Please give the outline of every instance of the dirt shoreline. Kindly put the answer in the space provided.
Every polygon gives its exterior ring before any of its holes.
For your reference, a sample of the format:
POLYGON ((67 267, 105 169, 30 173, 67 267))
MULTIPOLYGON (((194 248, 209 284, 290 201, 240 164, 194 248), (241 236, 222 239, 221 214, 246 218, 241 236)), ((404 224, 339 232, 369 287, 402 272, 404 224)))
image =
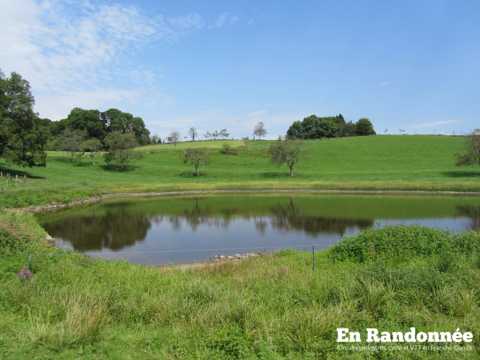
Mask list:
POLYGON ((73 201, 68 203, 53 203, 42 205, 30 206, 21 208, 5 209, 11 211, 22 211, 32 213, 38 213, 56 211, 81 206, 90 205, 113 199, 158 197, 181 196, 231 194, 306 194, 314 194, 377 195, 419 195, 442 196, 480 196, 480 192, 462 191, 441 191, 419 190, 333 190, 299 189, 226 189, 220 190, 194 190, 174 191, 152 192, 137 192, 111 193, 73 201))

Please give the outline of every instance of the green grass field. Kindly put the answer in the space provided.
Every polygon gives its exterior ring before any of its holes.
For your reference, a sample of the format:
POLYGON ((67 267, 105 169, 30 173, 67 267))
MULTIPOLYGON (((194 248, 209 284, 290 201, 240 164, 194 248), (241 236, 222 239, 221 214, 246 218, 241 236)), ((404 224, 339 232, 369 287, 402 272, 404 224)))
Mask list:
POLYGON ((197 189, 306 189, 385 190, 433 190, 480 191, 480 169, 473 167, 459 168, 455 166, 455 154, 463 150, 465 139, 461 137, 441 136, 377 136, 344 138, 305 142, 302 158, 293 178, 287 177, 287 169, 271 164, 267 152, 270 141, 245 142, 239 141, 217 141, 146 146, 137 149, 144 157, 135 162, 135 169, 125 172, 114 172, 103 169, 103 159, 99 155, 95 166, 76 166, 69 161, 65 153, 50 153, 47 168, 20 169, 32 177, 25 180, 13 181, 0 180, 0 207, 15 207, 52 202, 67 202, 71 200, 97 194, 128 192, 143 192, 197 189), (189 147, 208 147, 212 154, 210 164, 204 169, 202 177, 193 177, 189 166, 182 162, 182 151, 189 147), (225 142, 238 149, 239 155, 224 155, 219 152, 225 142))
POLYGON ((199 268, 157 268, 91 259, 77 253, 68 252, 45 245, 44 232, 30 215, 3 212, 0 217, 0 358, 5 359, 259 359, 477 359, 480 354, 478 335, 480 328, 480 294, 477 288, 480 278, 480 237, 478 233, 455 235, 418 227, 404 227, 369 230, 315 256, 316 268, 312 270, 312 255, 303 252, 287 251, 234 263, 230 262, 199 268), (414 325, 418 331, 472 331, 475 335, 470 351, 382 351, 371 353, 336 350, 336 327, 346 327, 362 331, 368 327, 394 331, 405 331, 414 325), (15 274, 28 263, 30 258, 33 279, 22 280, 15 274))

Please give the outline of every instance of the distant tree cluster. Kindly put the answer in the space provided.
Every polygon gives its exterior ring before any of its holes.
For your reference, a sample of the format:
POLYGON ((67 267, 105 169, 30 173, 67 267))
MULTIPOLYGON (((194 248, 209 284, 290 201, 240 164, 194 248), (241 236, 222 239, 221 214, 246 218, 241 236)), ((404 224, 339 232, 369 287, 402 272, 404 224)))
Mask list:
POLYGON ((40 118, 33 110, 34 101, 29 82, 16 73, 6 77, 0 70, 0 156, 22 166, 46 166, 46 150, 60 150, 70 153, 72 161, 82 164, 86 158, 93 159, 96 152, 105 150, 109 154, 105 159, 115 167, 122 168, 131 158, 131 154, 125 151, 129 147, 151 143, 150 134, 144 123, 143 119, 117 109, 111 109, 104 112, 97 110, 87 110, 79 108, 74 108, 65 120, 55 121, 40 118))
POLYGON ((375 131, 371 122, 368 118, 361 118, 355 123, 350 121, 346 122, 343 116, 340 114, 333 117, 318 117, 315 115, 308 116, 301 121, 294 122, 287 131, 287 138, 292 139, 314 139, 329 138, 353 136, 361 136, 376 135, 375 131))
POLYGON ((74 108, 70 113, 67 118, 59 121, 51 122, 50 127, 50 135, 49 148, 53 150, 58 150, 69 151, 73 148, 81 149, 81 148, 90 147, 94 144, 96 149, 108 150, 108 145, 106 141, 108 135, 113 133, 126 134, 131 134, 135 140, 137 145, 143 145, 151 143, 150 134, 144 123, 143 119, 117 109, 110 109, 104 112, 97 110, 87 110, 79 108, 74 108))

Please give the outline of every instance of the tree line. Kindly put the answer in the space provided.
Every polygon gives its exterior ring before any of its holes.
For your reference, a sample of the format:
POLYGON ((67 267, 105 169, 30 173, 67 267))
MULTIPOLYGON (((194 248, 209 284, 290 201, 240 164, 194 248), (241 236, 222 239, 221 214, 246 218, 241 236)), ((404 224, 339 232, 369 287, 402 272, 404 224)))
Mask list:
POLYGON ((131 134, 137 145, 145 145, 150 143, 150 132, 145 126, 143 119, 117 109, 110 109, 104 112, 97 110, 87 110, 75 107, 65 119, 49 123, 50 134, 48 145, 49 150, 64 150, 69 151, 71 147, 77 148, 77 152, 83 149, 94 151, 108 149, 108 136, 113 133, 127 134, 131 134))
POLYGON ((347 123, 341 113, 340 115, 329 117, 318 117, 315 115, 311 115, 305 118, 301 121, 295 121, 289 128, 287 132, 287 137, 290 139, 313 139, 330 138, 354 136, 363 136, 374 135, 376 134, 372 122, 367 118, 361 118, 356 122, 348 121, 347 123))
POLYGON ((151 143, 150 132, 145 126, 143 119, 117 109, 110 109, 104 112, 97 110, 87 110, 75 107, 66 118, 59 121, 53 121, 39 116, 33 109, 35 101, 28 81, 19 74, 14 72, 6 77, 0 70, 0 157, 8 160, 17 165, 24 166, 46 166, 47 150, 57 150, 70 152, 72 161, 79 162, 83 161, 85 156, 92 158, 97 151, 106 151, 105 160, 108 166, 121 168, 126 161, 133 156, 126 149, 151 143))

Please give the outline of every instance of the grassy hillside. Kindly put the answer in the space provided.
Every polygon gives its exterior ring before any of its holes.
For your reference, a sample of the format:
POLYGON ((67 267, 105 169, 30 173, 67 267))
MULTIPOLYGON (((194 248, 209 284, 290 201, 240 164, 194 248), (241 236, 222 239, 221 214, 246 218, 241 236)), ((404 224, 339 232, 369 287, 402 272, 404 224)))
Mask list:
POLYGON ((456 351, 381 351, 375 354, 374 359, 439 359, 478 358, 480 351, 477 335, 480 330, 480 297, 476 288, 480 280, 480 238, 477 232, 455 235, 422 228, 390 228, 368 231, 316 256, 316 271, 312 270, 311 254, 289 251, 249 259, 239 263, 224 263, 198 269, 160 269, 91 259, 76 253, 69 253, 45 245, 43 232, 29 215, 2 213, 0 217, 0 329, 0 359, 73 359, 256 359, 365 359, 365 353, 337 351, 335 342, 336 328, 340 326, 360 330, 370 327, 393 331, 407 330, 413 325, 420 331, 454 331, 458 328, 475 333, 472 350, 460 353, 456 351), (30 260, 34 278, 22 281, 16 274, 30 260))
POLYGON ((301 188, 324 189, 383 189, 480 191, 480 169, 474 167, 460 168, 455 167, 455 154, 463 149, 465 140, 460 137, 438 136, 376 136, 332 139, 306 142, 302 158, 294 178, 288 178, 286 169, 271 164, 267 155, 268 141, 247 142, 227 141, 232 146, 236 146, 239 151, 239 155, 222 155, 218 149, 226 142, 202 142, 173 145, 159 145, 142 147, 136 150, 144 156, 135 163, 135 169, 127 172, 115 172, 102 169, 103 161, 100 155, 95 166, 74 166, 64 153, 50 153, 47 168, 17 169, 28 173, 32 178, 16 182, 0 180, 0 206, 21 206, 56 201, 65 201, 90 195, 115 192, 196 189, 278 189, 301 188), (202 177, 192 177, 190 167, 182 162, 182 150, 192 146, 209 147, 212 153, 211 160, 202 177))

